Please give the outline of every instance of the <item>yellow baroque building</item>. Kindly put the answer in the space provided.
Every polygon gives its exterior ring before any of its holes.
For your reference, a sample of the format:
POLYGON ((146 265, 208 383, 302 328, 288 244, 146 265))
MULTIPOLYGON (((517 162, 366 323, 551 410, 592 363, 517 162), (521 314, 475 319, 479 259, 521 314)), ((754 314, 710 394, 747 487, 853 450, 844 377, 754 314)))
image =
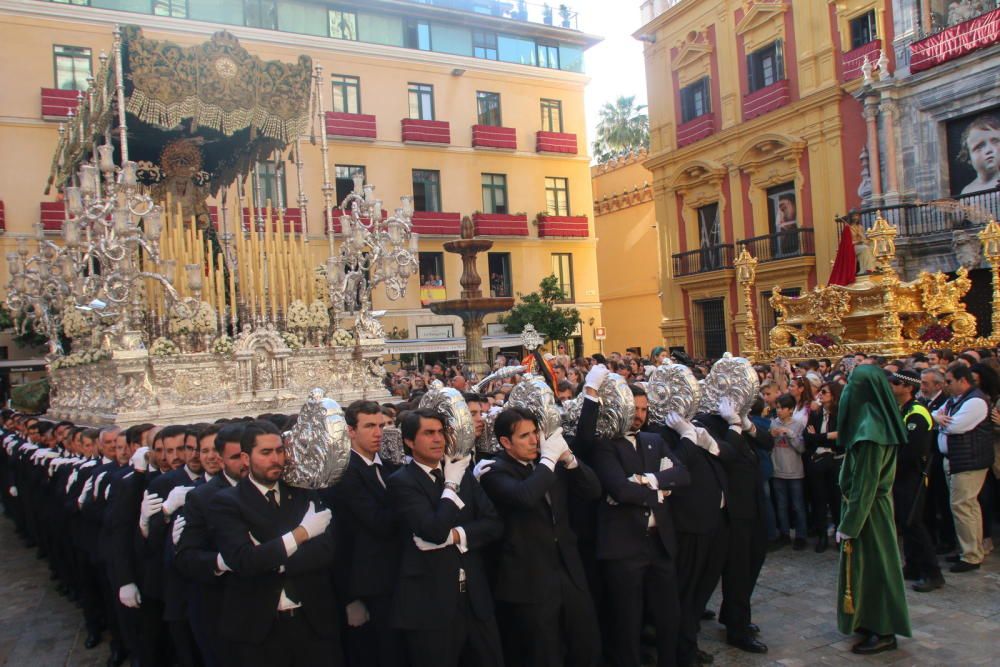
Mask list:
POLYGON ((656 215, 654 206, 651 173, 642 165, 647 155, 643 150, 591 168, 594 198, 595 225, 598 238, 597 259, 605 337, 602 350, 623 352, 637 346, 645 357, 653 347, 663 344, 660 329, 660 289, 656 215))
POLYGON ((746 311, 732 264, 743 248, 758 259, 755 295, 759 341, 764 347, 775 315, 767 303, 774 285, 787 294, 801 293, 827 281, 840 237, 836 218, 859 204, 869 187, 866 122, 855 96, 867 69, 865 62, 877 67, 883 44, 892 69, 892 5, 879 0, 649 0, 641 6, 643 27, 634 35, 644 41, 652 147, 644 166, 652 173, 661 266, 661 331, 669 346, 682 346, 696 356, 716 357, 726 350, 737 352, 746 311))
MULTIPOLYGON (((435 353, 453 359, 464 346, 459 318, 431 314, 426 302, 460 297, 461 257, 443 252, 442 243, 458 236, 461 217, 472 216, 479 235, 496 241, 492 249, 477 258, 485 295, 507 296, 534 291, 543 277, 554 273, 583 320, 570 351, 585 355, 599 350, 592 329, 602 323, 584 106, 583 52, 599 40, 578 30, 573 11, 554 16, 531 4, 523 11, 513 4, 448 0, 376 0, 329 3, 307 0, 79 0, 70 2, 0 0, 0 40, 7 55, 0 64, 4 93, 0 100, 0 141, 6 158, 0 166, 0 264, 21 237, 33 237, 39 224, 50 238, 59 242, 62 214, 57 195, 43 192, 60 126, 104 51, 110 50, 115 24, 136 24, 149 37, 187 46, 207 42, 216 31, 230 31, 250 53, 265 60, 295 61, 305 53, 320 67, 330 149, 329 167, 339 200, 350 191, 354 174, 361 173, 391 208, 404 193, 415 196, 414 230, 419 233, 420 269, 402 299, 390 302, 379 289, 373 307, 387 310, 382 323, 396 340, 387 341, 387 353, 435 353)), ((282 170, 272 161, 256 165, 267 196, 283 200, 288 218, 304 218, 313 265, 321 265, 328 249, 322 207, 323 165, 320 149, 306 142, 303 152, 305 212, 299 204, 295 167, 286 155, 282 170)), ((518 345, 494 325, 489 327, 487 346, 518 345)))

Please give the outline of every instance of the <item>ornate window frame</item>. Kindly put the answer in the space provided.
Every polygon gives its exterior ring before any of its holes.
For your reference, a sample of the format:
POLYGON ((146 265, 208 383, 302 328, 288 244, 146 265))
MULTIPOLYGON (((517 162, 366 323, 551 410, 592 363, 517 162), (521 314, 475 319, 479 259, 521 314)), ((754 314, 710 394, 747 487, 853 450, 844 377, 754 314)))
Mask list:
POLYGON ((735 29, 736 35, 742 37, 743 41, 744 51, 748 54, 778 39, 786 40, 784 15, 791 7, 782 0, 743 0, 744 16, 736 22, 735 29))
MULTIPOLYGON (((680 225, 684 227, 686 241, 685 250, 692 250, 690 239, 697 238, 698 227, 697 208, 712 203, 718 203, 720 220, 724 220, 729 203, 726 198, 722 185, 729 172, 721 165, 701 160, 693 160, 680 167, 670 185, 670 190, 681 198, 682 205, 680 225)), ((721 227, 721 243, 733 243, 734 239, 726 239, 726 224, 721 227)))
POLYGON ((801 159, 806 147, 806 141, 774 133, 767 133, 754 138, 740 151, 737 163, 740 170, 749 176, 749 190, 747 194, 750 202, 754 226, 754 237, 768 232, 767 197, 767 189, 781 183, 794 182, 797 205, 801 211, 804 201, 804 176, 801 170, 801 159))

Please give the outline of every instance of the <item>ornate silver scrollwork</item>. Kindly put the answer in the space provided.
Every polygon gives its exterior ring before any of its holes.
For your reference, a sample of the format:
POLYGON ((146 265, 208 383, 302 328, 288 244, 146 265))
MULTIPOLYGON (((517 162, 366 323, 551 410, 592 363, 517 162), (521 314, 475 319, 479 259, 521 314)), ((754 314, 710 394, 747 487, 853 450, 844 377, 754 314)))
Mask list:
POLYGON ((666 363, 656 368, 649 378, 646 389, 649 402, 649 418, 650 422, 662 425, 669 413, 676 412, 687 419, 693 417, 696 411, 701 397, 702 389, 690 368, 682 364, 666 363))
POLYGON ((464 456, 472 451, 475 439, 475 429, 469 409, 461 393, 456 389, 444 386, 438 379, 430 384, 430 389, 421 399, 418 407, 431 409, 445 416, 447 424, 446 435, 447 439, 446 454, 450 457, 456 458, 464 456))
POLYGON ((524 408, 533 414, 538 422, 542 437, 548 437, 561 425, 562 419, 556 403, 555 396, 551 388, 542 377, 528 374, 510 392, 507 403, 509 406, 524 408))
POLYGON ((292 430, 286 433, 288 460, 283 478, 290 485, 303 488, 315 489, 325 488, 335 483, 347 468, 350 455, 350 444, 347 434, 347 426, 342 409, 335 400, 325 397, 324 389, 317 388, 312 390, 308 399, 300 411, 297 423, 292 430))
POLYGON ((746 416, 759 392, 760 386, 759 378, 748 358, 734 357, 728 352, 714 364, 704 382, 702 395, 697 407, 697 412, 718 413, 718 405, 721 398, 728 397, 740 416, 746 416))

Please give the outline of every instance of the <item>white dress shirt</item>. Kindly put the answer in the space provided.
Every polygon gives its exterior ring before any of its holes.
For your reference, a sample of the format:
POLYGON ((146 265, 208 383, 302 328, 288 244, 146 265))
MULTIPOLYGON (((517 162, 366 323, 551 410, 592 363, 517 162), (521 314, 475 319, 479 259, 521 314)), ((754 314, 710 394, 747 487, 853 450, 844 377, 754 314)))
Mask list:
MULTIPOLYGON (((989 409, 986 401, 978 397, 971 397, 963 403, 955 413, 951 415, 952 421, 947 426, 939 425, 938 446, 940 453, 944 454, 948 453, 947 439, 949 434, 962 434, 971 431, 987 418, 989 409)), ((952 401, 947 401, 935 414, 947 414, 952 401)))

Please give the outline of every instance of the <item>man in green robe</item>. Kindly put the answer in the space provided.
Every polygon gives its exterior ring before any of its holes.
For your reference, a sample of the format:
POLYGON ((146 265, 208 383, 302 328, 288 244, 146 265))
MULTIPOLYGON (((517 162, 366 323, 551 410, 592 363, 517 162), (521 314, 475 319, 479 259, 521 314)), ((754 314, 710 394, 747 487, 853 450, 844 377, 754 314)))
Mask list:
POLYGON ((892 493, 898 449, 908 441, 896 402, 882 370, 874 365, 863 365, 855 368, 841 397, 838 418, 838 441, 847 449, 839 480, 843 496, 843 502, 837 536, 841 549, 838 589, 838 628, 845 634, 860 632, 865 637, 851 649, 855 653, 866 655, 896 649, 896 635, 911 636, 910 624, 904 589, 904 582, 894 523, 892 493))

